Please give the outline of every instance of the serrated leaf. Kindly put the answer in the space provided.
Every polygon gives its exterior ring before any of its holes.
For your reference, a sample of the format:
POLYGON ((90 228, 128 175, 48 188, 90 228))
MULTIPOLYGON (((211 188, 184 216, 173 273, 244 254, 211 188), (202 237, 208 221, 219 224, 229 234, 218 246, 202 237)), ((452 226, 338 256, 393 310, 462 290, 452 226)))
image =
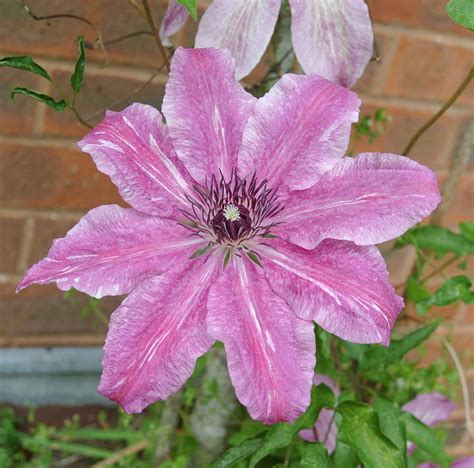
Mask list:
POLYGON ((444 444, 436 432, 431 428, 427 426, 411 414, 403 411, 401 415, 401 420, 405 427, 407 439, 412 442, 421 450, 429 456, 429 461, 439 464, 444 467, 449 467, 449 459, 444 450, 444 444))
POLYGON ((52 108, 56 111, 60 112, 65 110, 67 104, 65 100, 55 101, 52 97, 38 92, 30 89, 26 88, 17 87, 12 91, 10 95, 13 100, 15 100, 15 96, 18 94, 26 95, 47 105, 52 108))
POLYGON ((462 235, 467 239, 472 242, 474 242, 474 222, 464 222, 459 224, 459 227, 462 235))
POLYGON ((250 461, 249 468, 253 468, 258 462, 278 449, 283 447, 287 447, 293 440, 296 435, 303 429, 308 429, 313 427, 320 413, 323 408, 332 408, 335 403, 335 399, 331 390, 323 383, 312 389, 311 402, 305 413, 296 420, 293 424, 287 423, 278 423, 271 426, 265 436, 262 446, 255 452, 250 461))
POLYGON ((253 440, 248 440, 236 447, 233 447, 226 451, 214 464, 214 468, 224 468, 233 466, 239 462, 244 460, 255 452, 263 443, 263 439, 251 439, 253 440))
POLYGON ((178 0, 176 1, 184 6, 185 6, 188 11, 193 18, 193 19, 197 20, 197 1, 195 0, 178 0))
POLYGON ((399 247, 411 244, 418 248, 435 253, 440 256, 450 252, 460 256, 474 253, 474 243, 461 234, 455 233, 447 228, 440 226, 422 226, 411 230, 397 239, 396 246, 399 247))
POLYGON ((474 30, 474 2, 471 0, 450 0, 447 5, 446 8, 447 13, 452 20, 457 23, 470 30, 474 30))
POLYGON ((399 451, 395 445, 382 433, 376 413, 370 406, 361 403, 351 402, 343 402, 335 410, 342 415, 342 421, 339 428, 339 437, 341 441, 354 449, 364 466, 368 468, 377 468, 384 467, 403 468, 405 465, 399 451))
POLYGON ((47 71, 35 62, 33 60, 30 56, 19 56, 17 57, 5 57, 0 60, 0 66, 9 67, 19 69, 30 72, 43 77, 50 81, 53 81, 47 71))
POLYGON ((392 340, 391 344, 387 347, 379 345, 375 345, 365 352, 364 358, 360 363, 360 369, 368 377, 372 379, 377 379, 379 373, 389 365, 400 361, 408 352, 416 347, 426 340, 434 331, 438 326, 440 322, 436 321, 408 334, 399 340, 392 340))
POLYGON ((333 466, 329 459, 328 453, 326 447, 321 443, 305 443, 303 447, 301 455, 300 466, 305 467, 330 468, 333 466))
POLYGON ((84 40, 83 36, 79 36, 77 40, 79 51, 79 56, 77 62, 76 60, 75 68, 70 80, 72 89, 74 95, 77 95, 80 91, 82 87, 86 60, 85 53, 84 44, 84 40))
POLYGON ((431 306, 445 306, 456 302, 461 301, 467 304, 472 302, 474 292, 469 290, 472 285, 470 280, 467 276, 459 275, 446 280, 440 288, 429 298, 417 303, 416 307, 423 312, 427 311, 431 306))

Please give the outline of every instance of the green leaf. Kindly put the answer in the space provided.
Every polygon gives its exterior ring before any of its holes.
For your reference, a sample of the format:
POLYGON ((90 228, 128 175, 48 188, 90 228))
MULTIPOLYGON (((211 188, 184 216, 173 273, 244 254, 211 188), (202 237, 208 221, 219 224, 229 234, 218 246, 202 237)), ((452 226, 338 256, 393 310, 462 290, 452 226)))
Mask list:
POLYGON ((342 421, 339 428, 339 437, 341 441, 354 449, 357 453, 364 467, 370 468, 391 467, 396 468, 405 466, 404 460, 396 446, 382 433, 376 413, 370 406, 360 403, 349 401, 339 404, 335 411, 342 415, 342 421))
POLYGON ((331 354, 330 345, 331 335, 320 327, 318 325, 316 328, 316 354, 317 372, 321 374, 330 374, 334 369, 334 360, 331 354))
POLYGON ((243 421, 239 431, 233 434, 229 438, 229 443, 232 445, 238 445, 247 440, 255 437, 263 432, 268 430, 269 427, 260 422, 249 419, 243 421))
POLYGON ((425 286, 416 278, 412 275, 409 275, 407 283, 407 297, 416 303, 423 300, 430 298, 431 294, 425 286))
POLYGON ((15 68, 31 72, 35 74, 43 77, 50 81, 53 81, 47 71, 35 62, 33 60, 30 56, 19 56, 17 57, 5 57, 0 60, 0 66, 3 66, 15 68))
POLYGON ((472 242, 474 242, 474 222, 463 222, 465 223, 460 223, 459 226, 461 233, 464 237, 472 242))
POLYGON ((467 304, 472 303, 474 292, 470 290, 472 284, 469 278, 463 275, 459 275, 446 280, 440 288, 429 298, 417 303, 416 307, 423 312, 426 312, 431 306, 445 306, 456 302, 461 301, 467 304))
POLYGON ((392 401, 381 395, 378 395, 373 405, 373 407, 378 417, 381 431, 398 449, 400 458, 403 460, 405 465, 407 463, 406 456, 406 451, 407 445, 405 428, 400 419, 401 415, 401 411, 398 405, 392 401))
POLYGON ((22 94, 28 96, 45 104, 52 108, 56 111, 60 112, 65 110, 67 104, 65 100, 55 101, 52 97, 27 88, 16 87, 11 93, 11 98, 15 101, 15 94, 22 94))
POLYGON ((197 1, 195 0, 177 0, 178 2, 179 3, 186 7, 186 8, 190 14, 193 18, 193 19, 197 20, 197 1))
POLYGON ((74 71, 71 77, 71 85, 74 95, 77 95, 80 91, 82 87, 83 81, 84 72, 86 60, 84 46, 84 40, 83 36, 79 36, 77 40, 78 45, 79 49, 79 56, 77 62, 76 62, 74 71))
POLYGON ((364 358, 360 364, 360 369, 364 372, 366 376, 372 379, 378 379, 379 373, 392 363, 399 362, 408 352, 416 347, 426 340, 434 331, 438 326, 440 322, 436 321, 408 334, 399 340, 392 340, 391 344, 387 347, 379 345, 375 345, 366 352, 364 358))
POLYGON ((275 451, 280 448, 287 447, 293 440, 300 430, 304 429, 308 429, 313 427, 320 413, 323 408, 332 408, 335 403, 335 399, 331 390, 323 383, 312 389, 311 402, 305 413, 296 420, 294 424, 286 423, 279 423, 272 425, 266 434, 262 445, 255 453, 250 460, 249 467, 252 468, 261 460, 275 451))
POLYGON ((336 442, 336 447, 334 452, 331 457, 335 467, 338 468, 357 468, 360 464, 359 458, 354 450, 350 447, 342 442, 338 438, 336 442))
POLYGON ((251 440, 248 440, 236 447, 233 447, 226 451, 214 464, 214 468, 221 468, 230 467, 252 455, 263 443, 263 439, 255 439, 251 440))
POLYGON ((444 450, 444 446, 443 442, 434 430, 424 424, 411 414, 403 411, 401 415, 401 420, 405 427, 407 439, 415 444, 417 448, 429 455, 431 461, 439 464, 445 467, 449 466, 449 459, 444 450))
POLYGON ((474 2, 471 0, 450 0, 447 5, 446 8, 447 13, 452 20, 457 23, 470 30, 474 30, 474 2))
POLYGON ((469 240, 463 235, 457 234, 446 228, 441 226, 423 226, 412 229, 397 239, 396 246, 399 247, 411 244, 418 248, 436 253, 439 257, 449 252, 459 255, 474 254, 474 242, 469 240))
POLYGON ((321 443, 305 443, 302 450, 300 465, 302 467, 330 468, 333 466, 329 459, 328 453, 326 447, 321 443))

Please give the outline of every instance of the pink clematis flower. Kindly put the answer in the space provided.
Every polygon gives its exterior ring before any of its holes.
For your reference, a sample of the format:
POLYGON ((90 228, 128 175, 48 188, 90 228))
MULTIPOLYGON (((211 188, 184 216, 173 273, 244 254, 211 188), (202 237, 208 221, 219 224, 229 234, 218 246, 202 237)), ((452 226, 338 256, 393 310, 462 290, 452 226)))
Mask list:
MULTIPOLYGON (((350 88, 362 74, 372 55, 373 43, 373 34, 367 4, 362 0, 289 0, 292 17, 291 29, 294 50, 301 66, 306 74, 316 74, 350 88)), ((261 59, 269 43, 277 22, 282 0, 213 0, 200 21, 195 46, 199 48, 211 47, 226 48, 230 50, 236 60, 236 78, 240 79, 248 75, 261 59)), ((171 0, 162 27, 162 38, 169 44, 168 37, 178 31, 188 17, 186 9, 175 0, 171 0)))
POLYGON ((18 287, 55 282, 63 291, 73 287, 93 296, 130 294, 112 316, 105 349, 104 370, 98 391, 121 404, 128 412, 138 412, 151 403, 178 390, 193 372, 194 362, 218 340, 225 344, 230 375, 237 395, 253 417, 268 423, 294 420, 308 406, 316 356, 312 320, 344 339, 362 343, 389 343, 391 329, 403 304, 388 281, 385 263, 373 244, 398 236, 431 212, 440 200, 435 173, 406 158, 390 154, 362 154, 355 158, 342 158, 348 144, 351 123, 357 120, 359 101, 355 93, 317 76, 287 75, 265 96, 258 100, 245 91, 235 79, 233 60, 229 51, 213 49, 178 49, 175 54, 163 104, 166 126, 159 110, 137 103, 118 113, 108 112, 105 119, 78 144, 91 155, 99 170, 109 175, 130 207, 104 206, 91 210, 63 239, 56 240, 47 257, 31 268, 18 287))

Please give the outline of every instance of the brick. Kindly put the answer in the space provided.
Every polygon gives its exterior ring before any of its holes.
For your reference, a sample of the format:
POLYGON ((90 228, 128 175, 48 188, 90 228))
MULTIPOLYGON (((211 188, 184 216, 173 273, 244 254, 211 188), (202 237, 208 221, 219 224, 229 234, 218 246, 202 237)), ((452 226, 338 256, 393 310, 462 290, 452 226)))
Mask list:
MULTIPOLYGON (((381 101, 379 105, 371 104, 363 104, 361 111, 361 118, 366 115, 373 115, 377 108, 384 108, 389 114, 391 119, 384 133, 373 143, 369 143, 368 139, 364 137, 354 142, 353 149, 355 153, 367 151, 371 152, 376 151, 401 154, 413 135, 435 112, 424 109, 410 108, 381 101)), ((411 151, 410 157, 433 169, 446 169, 449 165, 459 137, 465 126, 468 116, 458 113, 448 112, 421 137, 411 151)))
MULTIPOLYGON (((26 50, 32 55, 75 60, 77 56, 77 47, 73 42, 81 33, 90 44, 96 40, 96 33, 90 26, 77 20, 65 18, 42 21, 36 21, 29 17, 17 2, 4 2, 0 19, 0 48, 7 52, 23 54, 26 50)), ((40 16, 55 14, 73 14, 81 16, 93 22, 100 29, 105 42, 138 30, 149 30, 148 25, 127 0, 103 0, 95 2, 65 2, 61 0, 51 0, 47 2, 39 0, 30 0, 28 4, 33 12, 40 16)), ((156 44, 151 36, 138 36, 107 47, 107 55, 110 62, 147 66, 151 68, 159 67, 162 61, 156 44)), ((163 17, 164 9, 160 2, 149 2, 157 22, 163 17)), ((103 54, 98 50, 92 51, 88 50, 88 59, 95 62, 103 62, 103 54)))
POLYGON ((21 95, 17 95, 14 102, 10 97, 11 91, 16 87, 25 87, 38 90, 40 78, 26 72, 2 67, 0 74, 0 109, 2 110, 0 114, 0 128, 2 134, 27 135, 33 133, 33 127, 34 119, 38 103, 32 99, 21 95))
POLYGON ((22 219, 18 219, 2 216, 0 219, 0 272, 2 273, 13 274, 17 272, 17 265, 20 254, 23 235, 24 223, 26 222, 22 219))
POLYGON ((67 219, 54 219, 58 217, 53 215, 52 214, 51 219, 45 219, 35 220, 34 227, 34 234, 33 239, 28 257, 28 265, 31 265, 37 262, 46 256, 52 244, 53 240, 64 237, 68 231, 70 229, 78 222, 67 219))
POLYGON ((355 92, 360 93, 370 94, 374 95, 379 93, 389 69, 392 58, 395 51, 398 40, 393 34, 388 34, 384 32, 375 32, 375 38, 380 56, 380 61, 371 61, 367 66, 362 76, 358 81, 353 88, 355 92))
MULTIPOLYGON (((152 105, 157 108, 161 108, 164 91, 164 84, 160 83, 160 77, 156 77, 153 82, 137 94, 116 105, 111 107, 112 104, 128 96, 141 86, 147 80, 131 80, 118 78, 105 75, 90 74, 86 72, 83 89, 77 100, 77 107, 84 119, 102 110, 108 109, 117 111, 123 109, 134 102, 140 102, 152 105)), ((55 135, 81 138, 86 133, 87 129, 77 121, 72 112, 58 113, 51 109, 46 110, 44 132, 49 135, 55 135)), ((68 87, 69 74, 59 72, 53 74, 54 79, 68 87)), ((92 125, 98 123, 104 116, 103 112, 89 120, 92 125)))
MULTIPOLYGON (((444 101, 448 99, 466 76, 471 66, 472 48, 448 45, 441 35, 437 42, 426 39, 407 37, 402 36, 383 90, 386 95, 437 101, 444 101)), ((459 103, 474 105, 474 83, 471 83, 458 100, 459 103)))
POLYGON ((470 31, 453 22, 445 12, 446 0, 397 0, 396 2, 392 0, 367 0, 373 21, 395 25, 399 25, 417 27, 443 32, 455 33, 462 36, 471 34, 470 31))
MULTIPOLYGON (((463 221, 472 220, 474 205, 474 172, 467 172, 462 175, 456 190, 456 193, 449 208, 445 214, 443 221, 444 224, 449 225, 456 225, 463 221)), ((441 184, 445 180, 445 176, 441 178, 441 184)))
MULTIPOLYGON (((8 344, 8 339, 20 336, 40 337, 45 336, 52 336, 65 334, 74 335, 92 334, 98 336, 104 336, 106 331, 105 326, 92 314, 85 318, 81 317, 81 310, 87 303, 87 296, 76 292, 71 299, 66 300, 63 292, 59 290, 53 285, 34 285, 15 295, 15 284, 0 284, 0 314, 2 318, 2 326, 0 332, 0 339, 8 344)), ((121 299, 109 297, 100 301, 99 306, 107 317, 119 304, 121 299)))
POLYGON ((3 144, 0 148, 0 173, 2 177, 0 185, 0 205, 7 208, 30 208, 80 210, 86 210, 102 204, 117 203, 122 203, 117 190, 106 176, 97 171, 89 156, 78 151, 56 147, 37 147, 3 144))

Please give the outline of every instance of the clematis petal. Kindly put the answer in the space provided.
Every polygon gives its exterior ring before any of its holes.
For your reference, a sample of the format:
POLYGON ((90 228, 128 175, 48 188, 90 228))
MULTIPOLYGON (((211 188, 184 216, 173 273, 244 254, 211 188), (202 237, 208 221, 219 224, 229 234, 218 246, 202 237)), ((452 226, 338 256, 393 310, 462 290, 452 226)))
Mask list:
POLYGON ((108 295, 119 295, 129 293, 145 279, 165 271, 173 265, 186 259, 205 242, 189 235, 188 231, 173 221, 150 216, 132 209, 124 209, 114 204, 96 208, 88 212, 63 238, 55 240, 47 256, 28 270, 18 287, 18 291, 32 284, 43 284, 55 282, 62 291, 73 288, 98 298, 108 295))
POLYGON ((117 402, 129 413, 141 412, 146 406, 177 391, 192 374, 196 359, 205 353, 212 346, 213 340, 207 335, 205 322, 207 293, 217 271, 217 264, 211 256, 206 263, 198 259, 183 263, 162 275, 150 279, 137 288, 112 315, 104 351, 103 372, 99 388, 100 393, 117 402))
POLYGON ((360 102, 356 94, 329 81, 316 76, 306 76, 287 74, 262 98, 258 100, 254 111, 245 128, 242 145, 238 159, 239 170, 242 175, 263 174, 269 181, 272 187, 279 187, 281 191, 287 190, 308 189, 326 172, 333 168, 344 154, 348 146, 351 124, 357 120, 360 102))
POLYGON ((264 259, 264 268, 265 274, 273 290, 284 299, 298 316, 306 320, 313 320, 326 330, 348 341, 359 343, 381 343, 386 345, 390 342, 391 329, 403 305, 402 299, 396 295, 388 280, 388 275, 383 258, 374 246, 358 246, 350 242, 327 239, 319 244, 314 250, 309 251, 280 239, 273 239, 271 246, 259 245, 258 251, 264 259))
POLYGON ((412 414, 423 423, 431 427, 436 425, 439 423, 447 420, 456 407, 457 406, 445 396, 437 392, 418 394, 415 399, 411 400, 402 407, 403 410, 412 414))
POLYGON ((159 33, 163 44, 168 47, 173 45, 172 44, 169 39, 169 37, 178 32, 182 27, 185 23, 188 18, 189 14, 187 9, 182 5, 175 0, 169 0, 168 8, 164 17, 161 24, 159 33))
POLYGON ((195 179, 202 184, 213 174, 219 177, 219 170, 228 179, 236 163, 237 154, 241 141, 243 128, 253 108, 256 99, 244 90, 234 78, 234 63, 229 51, 213 49, 189 49, 177 48, 172 62, 170 77, 166 87, 166 93, 163 104, 163 111, 166 117, 169 130, 178 156, 195 179))
POLYGON ((166 127, 162 124, 162 114, 151 106, 135 103, 121 112, 107 112, 105 119, 77 144, 80 148, 91 155, 98 169, 109 176, 118 189, 123 199, 137 210, 153 215, 172 216, 177 214, 180 206, 188 203, 184 195, 189 189, 189 176, 175 154, 166 127))
POLYGON ((263 272, 243 257, 227 267, 210 291, 208 303, 208 331, 212 337, 223 342, 225 346, 230 376, 238 398, 247 408, 252 418, 260 420, 268 424, 280 421, 292 421, 305 411, 310 401, 310 392, 315 362, 315 341, 312 323, 298 319, 284 301, 273 292, 265 279, 263 272))
POLYGON ((277 21, 282 0, 214 0, 209 6, 200 21, 195 44, 196 48, 211 47, 229 49, 236 61, 235 75, 239 80, 249 74, 252 69, 256 66, 262 57, 269 43, 277 21))
MULTIPOLYGON (((312 442, 319 441, 325 444, 329 453, 331 453, 335 450, 337 434, 338 431, 335 420, 335 414, 333 410, 322 409, 314 426, 312 429, 300 431, 299 434, 303 439, 312 442)), ((316 386, 323 383, 329 387, 337 397, 340 393, 340 389, 332 379, 325 375, 321 374, 315 374, 313 381, 314 385, 316 386)))
POLYGON ((436 173, 408 158, 391 154, 373 153, 364 153, 354 158, 344 158, 329 172, 324 175, 315 186, 308 190, 291 193, 278 220, 282 224, 277 231, 283 237, 305 248, 312 249, 323 239, 328 238, 350 240, 362 245, 369 245, 383 242, 395 238, 430 214, 437 206, 441 198, 438 188, 436 173))
POLYGON ((373 35, 371 23, 367 6, 363 0, 290 0, 292 19, 291 29, 294 49, 299 62, 306 74, 316 74, 350 88, 362 74, 372 55, 373 43, 373 35))

